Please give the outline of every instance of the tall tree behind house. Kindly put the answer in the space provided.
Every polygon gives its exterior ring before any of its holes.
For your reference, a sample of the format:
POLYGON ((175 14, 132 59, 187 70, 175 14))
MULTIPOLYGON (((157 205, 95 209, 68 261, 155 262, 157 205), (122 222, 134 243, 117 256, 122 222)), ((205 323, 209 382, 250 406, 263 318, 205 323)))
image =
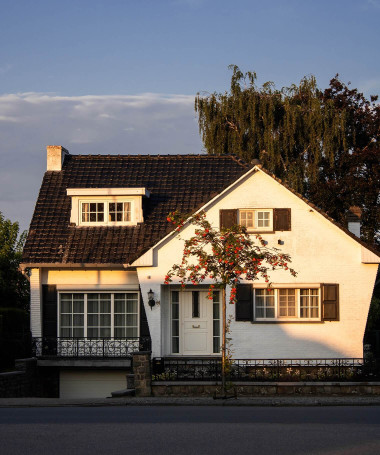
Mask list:
POLYGON ((214 93, 204 96, 198 94, 195 100, 195 109, 198 114, 199 129, 207 154, 236 154, 248 162, 254 159, 260 159, 265 167, 324 210, 332 217, 343 223, 348 209, 354 204, 362 208, 362 237, 369 242, 380 244, 379 232, 380 228, 379 206, 380 198, 380 107, 375 96, 367 100, 363 94, 340 81, 337 74, 330 82, 329 87, 324 90, 319 89, 314 76, 304 77, 300 83, 280 90, 271 82, 267 82, 260 87, 256 86, 256 72, 243 73, 237 66, 229 66, 233 70, 230 92, 214 93))

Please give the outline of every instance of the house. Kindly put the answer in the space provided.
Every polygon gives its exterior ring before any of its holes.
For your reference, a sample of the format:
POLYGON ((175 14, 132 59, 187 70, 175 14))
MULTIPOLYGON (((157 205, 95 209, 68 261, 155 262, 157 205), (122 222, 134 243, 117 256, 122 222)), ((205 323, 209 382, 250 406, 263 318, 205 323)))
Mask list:
MULTIPOLYGON (((237 305, 228 305, 228 311, 233 318, 231 326, 233 356, 240 359, 349 358, 363 357, 363 336, 380 256, 378 252, 256 164, 248 164, 232 156, 184 155, 153 156, 107 155, 91 156, 71 155, 62 146, 47 146, 47 166, 24 250, 22 267, 29 270, 31 291, 31 329, 39 365, 60 389, 60 396, 107 396, 111 391, 125 387, 125 375, 130 367, 130 353, 134 350, 151 349, 153 357, 183 356, 208 357, 220 356, 220 300, 217 292, 213 301, 207 299, 207 285, 181 290, 177 284, 164 285, 165 273, 182 257, 183 239, 191 235, 193 227, 185 225, 180 238, 165 217, 174 209, 187 213, 203 209, 214 226, 243 223, 252 234, 260 232, 270 246, 276 247, 292 256, 292 266, 298 273, 295 278, 281 269, 270 276, 274 292, 268 293, 264 282, 245 283, 238 291, 237 305)), ((350 222, 356 230, 355 219, 350 222)))

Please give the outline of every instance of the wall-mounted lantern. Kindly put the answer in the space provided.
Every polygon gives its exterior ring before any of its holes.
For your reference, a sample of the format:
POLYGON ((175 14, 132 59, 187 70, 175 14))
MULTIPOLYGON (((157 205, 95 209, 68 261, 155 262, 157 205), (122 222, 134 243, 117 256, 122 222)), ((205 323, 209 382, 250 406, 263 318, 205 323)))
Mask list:
POLYGON ((148 294, 148 304, 151 308, 151 311, 152 309, 155 305, 156 303, 154 299, 154 293, 151 288, 150 291, 146 294, 148 294))

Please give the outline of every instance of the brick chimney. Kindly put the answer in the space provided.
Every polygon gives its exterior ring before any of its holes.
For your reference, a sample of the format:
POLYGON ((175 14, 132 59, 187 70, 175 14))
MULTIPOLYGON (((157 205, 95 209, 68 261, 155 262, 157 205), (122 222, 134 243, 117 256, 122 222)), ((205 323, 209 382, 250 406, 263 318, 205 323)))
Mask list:
POLYGON ((351 206, 348 211, 347 216, 348 230, 355 235, 360 238, 361 223, 361 219, 362 211, 360 207, 356 206, 351 206))
POLYGON ((54 145, 51 145, 47 146, 47 171, 61 171, 64 159, 65 156, 69 154, 68 150, 61 146, 54 145))

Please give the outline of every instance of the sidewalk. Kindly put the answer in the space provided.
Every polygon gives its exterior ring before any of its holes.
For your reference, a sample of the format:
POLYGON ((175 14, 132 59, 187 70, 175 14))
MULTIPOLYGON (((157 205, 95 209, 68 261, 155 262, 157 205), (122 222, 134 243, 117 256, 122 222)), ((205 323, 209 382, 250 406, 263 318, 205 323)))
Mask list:
POLYGON ((226 399, 215 399, 208 397, 136 397, 104 398, 70 399, 46 398, 0 398, 0 408, 19 407, 90 407, 113 406, 380 406, 380 396, 311 396, 307 397, 301 396, 273 396, 271 397, 242 397, 226 399))

